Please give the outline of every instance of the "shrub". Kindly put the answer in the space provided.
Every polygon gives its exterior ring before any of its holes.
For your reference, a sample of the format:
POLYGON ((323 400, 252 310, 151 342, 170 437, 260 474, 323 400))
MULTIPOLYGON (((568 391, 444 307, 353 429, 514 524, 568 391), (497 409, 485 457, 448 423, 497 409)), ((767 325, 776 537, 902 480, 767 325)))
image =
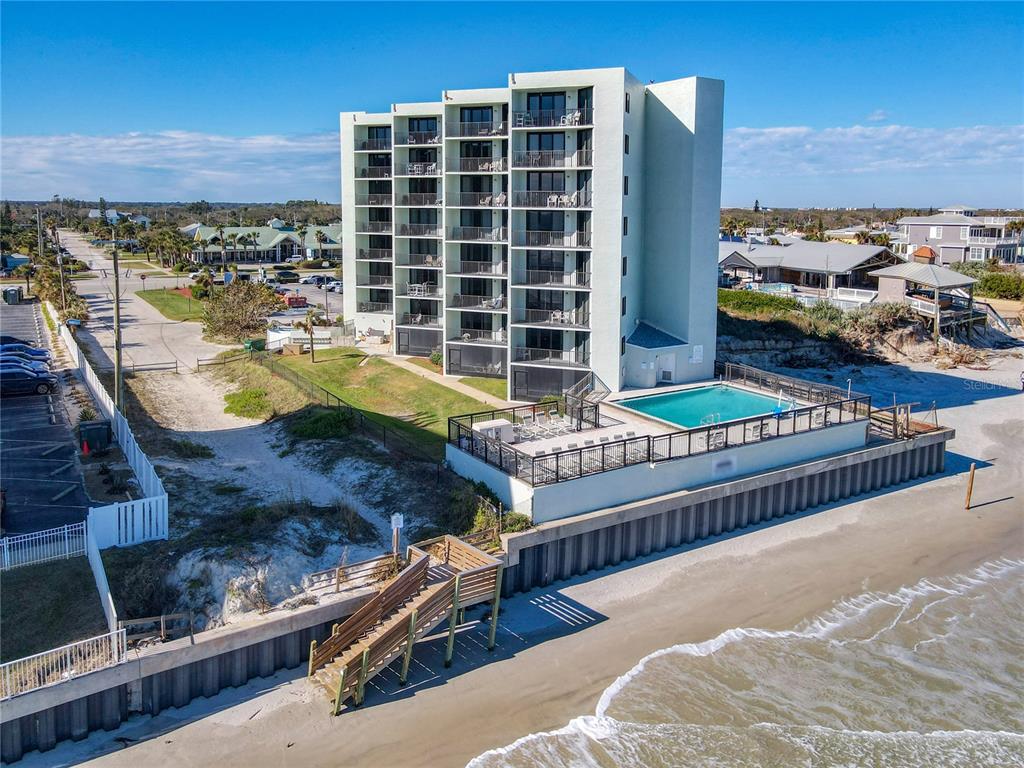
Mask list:
POLYGON ((432 365, 439 367, 442 365, 443 359, 442 351, 436 350, 430 354, 429 359, 432 365))
POLYGON ((811 319, 824 324, 834 326, 841 326, 844 320, 844 314, 842 310, 834 304, 828 301, 820 301, 807 308, 806 313, 811 319))
POLYGON ((741 291, 718 289, 718 303, 720 307, 742 313, 752 314, 761 313, 776 314, 799 310, 802 306, 794 298, 753 291, 741 291))
POLYGON ((215 457, 215 453, 212 449, 205 445, 184 438, 182 439, 172 439, 170 442, 172 451, 176 456, 186 459, 207 459, 215 457))
POLYGON ((294 417, 287 426, 289 434, 298 439, 325 439, 343 437, 349 434, 354 424, 354 416, 351 412, 341 409, 313 408, 294 417))
POLYGON ((975 291, 978 295, 1001 299, 1019 300, 1024 299, 1024 275, 1014 272, 985 272, 975 287, 975 291))
POLYGON ((248 388, 223 395, 226 405, 223 412, 245 418, 258 419, 266 419, 273 415, 273 410, 265 390, 256 388, 248 388))
POLYGON ((212 337, 229 338, 240 342, 252 336, 262 335, 266 327, 266 318, 280 308, 280 300, 268 286, 249 282, 234 282, 217 292, 205 303, 203 314, 204 333, 212 337))
POLYGON ((79 411, 79 422, 95 420, 97 417, 95 410, 90 406, 86 405, 79 411))
POLYGON ((191 271, 192 264, 183 261, 181 262, 177 262, 172 266, 172 271, 176 273, 183 273, 191 271))
POLYGON ((190 286, 190 292, 193 299, 198 300, 203 300, 209 297, 210 293, 210 290, 208 286, 197 283, 190 286))

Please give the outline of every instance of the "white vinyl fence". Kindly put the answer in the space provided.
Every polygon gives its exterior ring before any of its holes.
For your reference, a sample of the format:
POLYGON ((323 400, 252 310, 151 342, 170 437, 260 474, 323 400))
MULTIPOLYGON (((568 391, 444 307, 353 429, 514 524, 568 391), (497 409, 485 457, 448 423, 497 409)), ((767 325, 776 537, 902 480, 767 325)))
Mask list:
POLYGON ((83 555, 86 551, 86 524, 81 522, 39 532, 0 538, 0 570, 7 570, 16 567, 41 563, 83 555))
POLYGON ((109 633, 67 645, 0 665, 0 699, 4 699, 42 687, 59 683, 101 669, 121 663, 126 659, 126 633, 123 628, 109 633))
POLYGON ((113 633, 119 628, 117 612, 114 604, 97 542, 92 529, 91 519, 87 521, 86 532, 86 552, 92 571, 109 631, 113 633))
POLYGON ((125 546, 168 537, 168 522, 167 497, 165 495, 117 503, 90 509, 88 520, 90 531, 100 549, 115 546, 125 546))

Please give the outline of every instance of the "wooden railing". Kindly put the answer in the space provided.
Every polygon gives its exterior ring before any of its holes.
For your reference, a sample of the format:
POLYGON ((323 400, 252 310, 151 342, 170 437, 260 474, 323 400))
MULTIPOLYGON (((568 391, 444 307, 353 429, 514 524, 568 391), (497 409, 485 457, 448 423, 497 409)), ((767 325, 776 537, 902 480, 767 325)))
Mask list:
POLYGON ((387 562, 393 560, 394 555, 387 554, 350 564, 340 565, 336 567, 310 574, 307 578, 308 589, 319 591, 327 591, 340 592, 343 588, 347 589, 371 585, 379 580, 374 576, 382 570, 387 562))

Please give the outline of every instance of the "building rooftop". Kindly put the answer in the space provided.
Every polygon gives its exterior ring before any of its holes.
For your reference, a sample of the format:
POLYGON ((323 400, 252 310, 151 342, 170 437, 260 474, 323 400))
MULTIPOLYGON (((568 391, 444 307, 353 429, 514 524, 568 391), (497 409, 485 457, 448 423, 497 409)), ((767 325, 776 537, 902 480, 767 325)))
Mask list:
POLYGON ((886 277, 899 278, 932 288, 949 289, 973 285, 977 280, 941 266, 916 262, 908 262, 873 271, 869 274, 876 277, 886 277))
POLYGON ((844 274, 868 264, 888 251, 887 246, 869 245, 854 245, 838 242, 795 241, 785 245, 740 244, 719 242, 719 264, 723 262, 731 255, 735 254, 756 267, 780 267, 802 271, 808 271, 832 274, 844 274))
POLYGON ((685 345, 686 342, 645 322, 641 321, 637 325, 634 331, 627 339, 627 344, 648 349, 652 349, 685 345))

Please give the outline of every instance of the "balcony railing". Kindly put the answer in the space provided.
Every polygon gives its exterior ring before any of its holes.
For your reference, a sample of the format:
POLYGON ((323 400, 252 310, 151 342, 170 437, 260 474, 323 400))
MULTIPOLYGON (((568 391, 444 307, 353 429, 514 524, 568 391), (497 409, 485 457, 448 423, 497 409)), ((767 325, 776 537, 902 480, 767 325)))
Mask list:
POLYGON ((568 152, 564 150, 528 150, 513 152, 513 168, 572 168, 593 166, 593 150, 578 150, 574 152, 568 152))
POLYGON ((500 242, 506 242, 508 235, 507 227, 488 227, 458 226, 449 228, 448 240, 500 242))
POLYGON ((508 124, 504 121, 486 121, 484 122, 447 122, 446 127, 446 136, 451 137, 499 137, 508 135, 508 124))
POLYGON ((589 365, 589 353, 577 349, 561 350, 525 347, 517 347, 513 350, 515 362, 520 362, 542 364, 549 364, 554 366, 577 367, 585 367, 589 365))
POLYGON ((508 337, 507 331, 503 328, 497 329, 462 329, 454 328, 449 336, 448 341, 463 343, 475 343, 493 345, 503 345, 507 343, 508 337))
POLYGON ((1014 237, 1010 236, 999 237, 993 236, 980 236, 971 235, 969 238, 969 243, 979 245, 1008 245, 1017 244, 1021 242, 1023 236, 1014 237))
POLYGON ((448 274, 462 274, 486 276, 507 276, 507 262, 503 261, 499 262, 479 261, 462 261, 451 266, 448 274))
POLYGON ((589 248, 591 241, 590 233, 584 232, 546 231, 542 230, 526 231, 513 231, 513 245, 520 247, 533 247, 542 248, 546 247, 589 248))
POLYGON ((571 272, 561 271, 531 270, 523 270, 516 273, 513 279, 513 285, 519 285, 565 287, 581 287, 585 288, 590 286, 590 273, 582 271, 571 272))
POLYGON ((432 254, 409 254, 399 257, 397 265, 404 267, 431 268, 443 268, 443 260, 440 255, 432 254))
POLYGON ((374 178, 391 178, 391 166, 367 166, 358 169, 358 176, 361 178, 373 179, 374 178))
POLYGON ((512 128, 549 127, 576 127, 592 124, 593 112, 592 108, 581 108, 583 109, 541 110, 530 110, 513 112, 512 121, 512 128))
POLYGON ((354 142, 354 148, 358 151, 386 151, 392 149, 391 138, 379 139, 362 139, 356 138, 354 142))
POLYGON ((502 311, 507 310, 505 298, 501 295, 497 296, 473 295, 465 294, 454 294, 452 298, 448 301, 448 307, 452 308, 469 309, 476 309, 502 311))
POLYGON ((416 146, 431 145, 437 145, 441 143, 441 136, 439 131, 415 131, 402 134, 396 134, 395 141, 396 145, 416 146))
POLYGON ((443 237, 443 227, 439 224, 430 224, 408 223, 399 225, 398 234, 406 236, 443 237))
POLYGON ((441 192, 427 192, 425 193, 409 193, 401 194, 398 198, 397 205, 414 207, 423 206, 428 207, 441 205, 443 200, 441 192))
POLYGON ((368 313, 389 314, 393 312, 393 306, 391 303, 383 302, 358 302, 357 307, 357 311, 361 313, 368 313))
POLYGON ((408 283, 400 289, 400 295, 405 296, 419 298, 442 298, 442 292, 436 283, 408 283))
POLYGON ((470 157, 466 158, 452 158, 449 162, 449 171, 456 172, 483 172, 500 173, 508 170, 508 159, 503 157, 470 157))
POLYGON ((584 328, 589 328, 589 313, 586 309, 564 310, 554 310, 519 308, 515 308, 512 312, 512 322, 519 324, 552 325, 561 327, 584 328))
POLYGON ((495 361, 487 364, 460 363, 460 364, 449 363, 448 372, 451 375, 475 376, 495 378, 506 378, 507 374, 506 368, 502 362, 495 361))
POLYGON ((396 167, 396 174, 404 176, 437 176, 441 175, 441 169, 438 162, 435 161, 431 162, 417 162, 398 164, 396 167))
POLYGON ((391 249, 360 248, 357 252, 356 260, 391 260, 393 253, 391 249))
POLYGON ((394 279, 392 275, 385 275, 371 274, 369 275, 357 276, 356 285, 360 287, 392 287, 394 279))
POLYGON ((356 233, 370 233, 375 234, 392 232, 393 225, 391 221, 368 221, 364 222, 356 222, 356 233))
POLYGON ((431 315, 419 313, 404 313, 400 318, 399 324, 404 325, 433 328, 441 328, 441 318, 437 315, 431 315))
POLYGON ((591 192, 584 190, 574 191, 562 191, 558 190, 540 191, 527 190, 513 192, 513 203, 515 207, 532 208, 562 208, 567 209, 591 207, 591 192))
POLYGON ((448 196, 449 205, 457 207, 472 207, 495 208, 506 207, 508 200, 508 196, 503 192, 462 192, 460 193, 453 193, 448 196))
POLYGON ((355 197, 355 202, 357 206, 390 206, 392 202, 392 195, 388 193, 377 193, 375 194, 357 194, 355 197))

